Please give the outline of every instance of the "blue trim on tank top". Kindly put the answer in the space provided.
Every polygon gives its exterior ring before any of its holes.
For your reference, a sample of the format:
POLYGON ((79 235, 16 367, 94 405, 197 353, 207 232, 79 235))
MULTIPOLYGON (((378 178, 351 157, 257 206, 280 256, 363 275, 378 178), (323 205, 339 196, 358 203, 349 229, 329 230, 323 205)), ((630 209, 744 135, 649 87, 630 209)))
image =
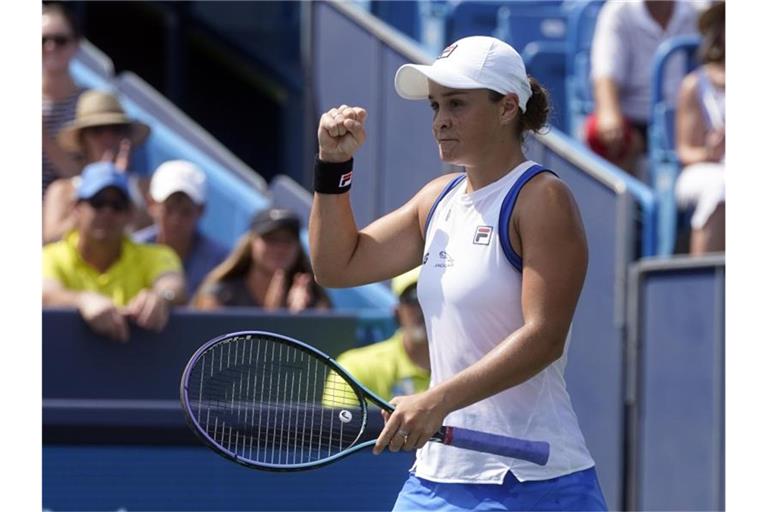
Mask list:
POLYGON ((434 213, 440 201, 467 176, 464 172, 450 181, 437 198, 431 207, 425 222, 424 233, 425 239, 427 234, 429 224, 434 213))
POLYGON ((520 192, 527 182, 537 175, 543 172, 549 172, 556 176, 558 175, 551 170, 543 168, 540 164, 534 164, 525 171, 510 189, 504 199, 501 206, 498 225, 499 225, 499 234, 501 247, 507 259, 510 263, 518 272, 522 273, 522 257, 516 253, 512 247, 509 235, 509 229, 513 210, 520 192))

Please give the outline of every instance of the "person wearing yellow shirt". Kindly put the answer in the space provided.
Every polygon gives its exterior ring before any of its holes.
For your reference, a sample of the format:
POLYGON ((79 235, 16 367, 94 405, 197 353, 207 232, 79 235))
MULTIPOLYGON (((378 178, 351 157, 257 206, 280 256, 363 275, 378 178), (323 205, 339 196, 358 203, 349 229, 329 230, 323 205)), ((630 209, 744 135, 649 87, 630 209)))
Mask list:
MULTIPOLYGON (((400 327, 391 338, 366 346, 349 350, 343 353, 337 358, 337 362, 368 389, 383 399, 388 401, 395 396, 408 395, 426 390, 429 386, 429 352, 423 316, 416 294, 419 267, 392 279, 392 291, 399 300, 394 312, 400 327)), ((337 378, 332 374, 325 388, 324 401, 326 405, 341 405, 346 400, 338 397, 351 397, 355 395, 346 392, 347 385, 333 381, 337 378)))
POLYGON ((124 342, 129 340, 129 320, 144 328, 160 332, 166 325, 172 304, 182 304, 185 300, 185 284, 180 260, 170 248, 158 245, 134 243, 125 233, 134 212, 126 176, 112 162, 98 162, 85 167, 76 193, 76 227, 61 240, 43 247, 43 307, 76 307, 90 328, 99 334, 124 342))

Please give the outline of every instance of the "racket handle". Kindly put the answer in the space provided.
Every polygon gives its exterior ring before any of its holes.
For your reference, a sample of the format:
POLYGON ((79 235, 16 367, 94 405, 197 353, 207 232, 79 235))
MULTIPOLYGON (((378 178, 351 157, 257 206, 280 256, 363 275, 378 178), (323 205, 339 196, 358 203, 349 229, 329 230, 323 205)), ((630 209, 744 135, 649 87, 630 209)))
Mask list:
POLYGON ((510 457, 525 460, 540 465, 545 465, 549 457, 550 446, 548 442, 526 440, 456 427, 445 426, 441 429, 437 436, 443 444, 466 449, 510 457))

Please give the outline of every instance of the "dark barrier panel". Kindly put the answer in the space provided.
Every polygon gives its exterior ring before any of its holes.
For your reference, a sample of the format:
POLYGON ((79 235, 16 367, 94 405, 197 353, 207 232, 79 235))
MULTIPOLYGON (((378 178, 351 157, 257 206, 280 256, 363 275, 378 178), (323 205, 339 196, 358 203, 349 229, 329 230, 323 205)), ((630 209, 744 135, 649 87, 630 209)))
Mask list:
POLYGON ((181 374, 190 356, 207 340, 226 333, 245 330, 266 330, 293 337, 313 345, 334 356, 356 345, 356 317, 333 312, 309 312, 298 315, 267 313, 257 310, 234 308, 216 313, 203 313, 183 309, 175 310, 163 333, 148 332, 132 326, 130 343, 120 344, 94 334, 77 313, 71 310, 44 310, 43 315, 43 378, 44 424, 78 424, 139 425, 154 426, 179 423, 179 385, 181 374))
POLYGON ((167 511, 256 510, 390 510, 406 476, 414 455, 386 453, 376 457, 369 452, 356 453, 336 463, 315 470, 295 473, 273 473, 251 470, 226 460, 204 447, 184 446, 44 445, 43 450, 43 508, 51 511, 74 510, 82 511, 99 510, 163 510, 167 511))
POLYGON ((633 452, 630 508, 640 510, 724 510, 724 315, 725 261, 722 255, 704 258, 680 258, 644 261, 632 266, 630 296, 633 301, 630 320, 631 333, 628 351, 637 371, 636 388, 629 396, 635 400, 632 442, 633 452))
POLYGON ((174 312, 164 333, 150 333, 134 327, 130 342, 122 345, 94 335, 73 310, 43 310, 43 507, 52 510, 382 510, 390 507, 407 474, 413 455, 384 456, 374 460, 370 452, 355 455, 335 465, 308 473, 274 474, 253 471, 224 460, 200 445, 185 425, 178 401, 180 375, 189 356, 208 339, 230 332, 245 330, 270 330, 305 341, 333 355, 356 345, 357 318, 337 313, 274 314, 241 309, 215 313, 200 313, 181 309, 174 312))

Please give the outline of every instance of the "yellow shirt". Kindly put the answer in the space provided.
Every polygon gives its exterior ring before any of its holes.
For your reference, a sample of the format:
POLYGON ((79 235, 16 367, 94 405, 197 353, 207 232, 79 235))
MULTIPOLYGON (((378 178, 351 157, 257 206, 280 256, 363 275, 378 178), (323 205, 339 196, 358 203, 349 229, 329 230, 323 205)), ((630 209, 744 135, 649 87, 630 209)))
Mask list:
MULTIPOLYGON (((403 346, 401 330, 398 330, 392 337, 384 341, 343 352, 336 361, 357 380, 375 394, 387 401, 395 396, 411 394, 424 391, 429 388, 429 372, 416 365, 408 356, 403 346)), ((356 402, 352 393, 346 392, 347 383, 339 383, 335 374, 331 374, 327 383, 323 399, 325 405, 342 405, 356 402)))
POLYGON ((42 258, 43 266, 43 277, 53 279, 61 283, 65 288, 76 291, 93 291, 110 297, 116 305, 124 306, 143 289, 152 287, 157 278, 169 272, 182 272, 181 262, 173 250, 165 246, 154 244, 138 244, 124 236, 120 257, 106 272, 101 273, 82 259, 77 249, 79 234, 74 230, 62 240, 44 246, 42 258))

